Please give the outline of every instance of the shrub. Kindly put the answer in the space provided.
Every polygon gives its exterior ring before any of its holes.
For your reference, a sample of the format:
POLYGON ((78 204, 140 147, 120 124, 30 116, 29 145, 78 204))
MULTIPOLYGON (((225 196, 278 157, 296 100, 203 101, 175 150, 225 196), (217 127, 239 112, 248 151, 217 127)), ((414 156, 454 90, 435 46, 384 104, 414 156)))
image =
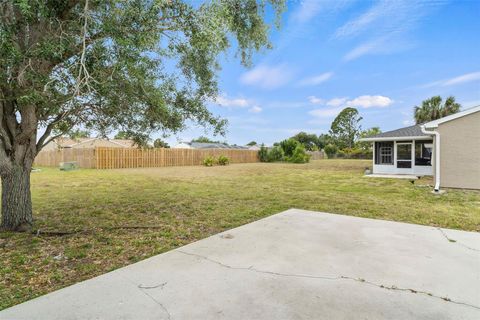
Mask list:
POLYGON ((370 150, 366 150, 358 148, 346 148, 341 151, 342 153, 343 158, 350 159, 372 159, 374 153, 370 150))
POLYGON ((282 161, 284 160, 284 153, 283 149, 279 146, 274 146, 268 153, 268 160, 269 162, 282 161))
POLYGON ((327 154, 328 158, 333 158, 336 154, 338 150, 338 149, 335 145, 331 144, 329 144, 325 146, 324 151, 327 154))
POLYGON ((263 145, 262 145, 258 153, 259 160, 262 162, 267 162, 269 161, 268 156, 268 148, 267 148, 263 145))
POLYGON ((287 159, 287 161, 294 163, 305 163, 309 162, 310 158, 310 155, 307 154, 305 148, 302 144, 298 144, 294 150, 292 156, 287 159))
POLYGON ((347 158, 346 153, 342 150, 338 150, 336 154, 333 156, 336 158, 343 158, 341 159, 347 158))
POLYGON ((203 164, 206 166, 211 167, 215 164, 216 160, 215 159, 213 156, 208 156, 203 160, 203 164))
POLYGON ((229 158, 223 155, 220 155, 217 161, 218 161, 218 164, 224 166, 229 164, 229 158))
POLYGON ((290 157, 292 156, 295 149, 300 143, 297 140, 290 138, 291 139, 287 139, 280 142, 280 145, 283 150, 285 156, 290 157))

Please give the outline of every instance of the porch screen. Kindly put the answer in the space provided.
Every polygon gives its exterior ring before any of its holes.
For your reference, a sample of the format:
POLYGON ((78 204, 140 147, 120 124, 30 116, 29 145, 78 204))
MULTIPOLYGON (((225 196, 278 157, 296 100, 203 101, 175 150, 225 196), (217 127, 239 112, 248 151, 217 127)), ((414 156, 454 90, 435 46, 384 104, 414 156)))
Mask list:
POLYGON ((415 165, 418 166, 431 166, 431 160, 433 144, 433 141, 428 141, 418 142, 418 140, 415 144, 415 165))
POLYGON ((386 165, 393 165, 393 142, 375 142, 375 164, 386 165))

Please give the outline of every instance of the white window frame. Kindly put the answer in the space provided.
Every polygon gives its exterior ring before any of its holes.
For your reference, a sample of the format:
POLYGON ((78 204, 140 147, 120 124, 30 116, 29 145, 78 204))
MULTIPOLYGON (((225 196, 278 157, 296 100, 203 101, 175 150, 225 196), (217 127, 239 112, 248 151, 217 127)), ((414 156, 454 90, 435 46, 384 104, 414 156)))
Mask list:
POLYGON ((379 156, 380 156, 379 160, 379 165, 389 165, 393 164, 393 147, 380 147, 379 150, 379 156), (388 162, 384 160, 388 158, 390 158, 390 161, 388 162), (385 151, 387 148, 389 151, 387 154, 385 151))

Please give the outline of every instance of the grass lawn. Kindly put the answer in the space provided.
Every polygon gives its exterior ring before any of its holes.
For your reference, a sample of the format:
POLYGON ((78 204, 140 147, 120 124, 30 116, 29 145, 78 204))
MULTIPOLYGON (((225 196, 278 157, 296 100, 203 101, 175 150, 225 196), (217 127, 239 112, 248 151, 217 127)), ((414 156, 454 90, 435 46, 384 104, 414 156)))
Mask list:
POLYGON ((480 231, 480 192, 473 191, 451 190, 443 196, 431 195, 428 179, 419 180, 413 185, 407 180, 362 178, 363 170, 371 161, 349 160, 319 160, 306 165, 282 164, 242 164, 223 167, 187 167, 113 170, 83 170, 64 172, 49 167, 32 174, 32 188, 36 228, 41 230, 40 235, 4 233, 0 235, 0 310, 38 296, 208 236, 293 207, 298 208, 474 231, 480 231), (73 234, 62 235, 42 234, 42 231, 79 231, 73 234))

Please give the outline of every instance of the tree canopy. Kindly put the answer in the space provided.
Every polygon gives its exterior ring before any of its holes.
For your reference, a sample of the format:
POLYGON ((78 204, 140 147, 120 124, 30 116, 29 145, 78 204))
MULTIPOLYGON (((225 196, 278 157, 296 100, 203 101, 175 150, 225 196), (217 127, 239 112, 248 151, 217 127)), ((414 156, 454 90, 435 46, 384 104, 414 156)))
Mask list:
POLYGON ((67 136, 71 139, 87 138, 90 137, 91 133, 90 132, 86 130, 77 129, 75 130, 71 130, 68 134, 67 136))
POLYGON ((212 128, 214 133, 224 133, 226 121, 213 115, 206 107, 206 103, 218 97, 217 74, 220 67, 218 56, 235 44, 242 65, 249 66, 253 53, 271 46, 268 38, 269 26, 264 19, 266 6, 271 6, 277 17, 277 24, 284 7, 284 0, 211 0, 202 3, 178 0, 16 0, 0 2, 0 174, 2 178, 2 227, 11 231, 32 223, 29 183, 29 172, 35 156, 56 135, 62 135, 79 126, 106 136, 110 131, 126 131, 137 137, 147 136, 153 132, 174 132, 184 129, 187 121, 212 128), (37 136, 39 127, 44 129, 42 136, 37 136))
MULTIPOLYGON (((379 127, 374 127, 367 129, 360 132, 359 137, 360 138, 365 138, 373 136, 381 133, 382 132, 379 127)), ((372 142, 358 141, 356 142, 357 147, 365 151, 370 151, 372 148, 372 142)))
POLYGON ((170 148, 170 147, 167 142, 166 142, 159 138, 158 138, 156 139, 155 139, 153 144, 154 148, 170 148))
POLYGON ((303 144, 306 150, 310 151, 314 151, 319 149, 320 148, 320 144, 318 136, 314 134, 309 134, 305 132, 299 132, 299 133, 292 137, 292 139, 296 140, 302 144, 303 144))
POLYGON ((449 96, 443 103, 443 99, 439 96, 435 96, 430 98, 423 101, 422 102, 421 106, 414 106, 414 117, 416 124, 419 124, 434 120, 456 113, 461 110, 461 105, 455 101, 455 97, 449 96))
POLYGON ((137 133, 130 131, 118 131, 114 137, 116 139, 128 140, 132 140, 133 141, 135 146, 139 148, 149 148, 150 146, 150 142, 151 140, 148 134, 142 133, 137 133))
POLYGON ((359 135, 361 131, 360 121, 363 119, 359 114, 357 109, 351 107, 347 107, 340 112, 331 124, 331 128, 329 132, 336 144, 340 148, 352 148, 359 135))
POLYGON ((191 142, 206 143, 223 143, 218 140, 214 140, 208 137, 204 136, 201 136, 195 139, 192 139, 191 142))

